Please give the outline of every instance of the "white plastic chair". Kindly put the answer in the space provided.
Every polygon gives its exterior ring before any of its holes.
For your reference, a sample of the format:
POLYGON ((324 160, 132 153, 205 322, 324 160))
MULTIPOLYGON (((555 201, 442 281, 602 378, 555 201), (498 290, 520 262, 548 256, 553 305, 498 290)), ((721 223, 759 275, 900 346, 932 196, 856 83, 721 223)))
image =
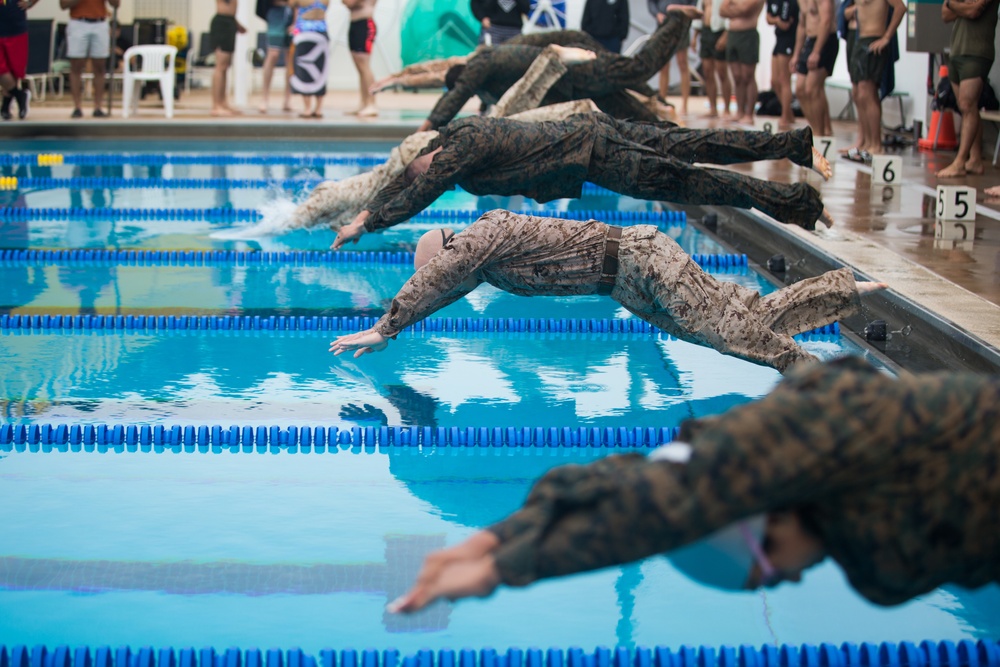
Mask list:
POLYGON ((127 118, 137 107, 138 98, 135 93, 136 82, 158 81, 159 83, 167 118, 173 118, 175 78, 175 61, 177 50, 174 46, 162 45, 141 45, 128 48, 123 57, 123 117, 127 118), (134 57, 141 57, 140 69, 133 71, 132 66, 134 57))

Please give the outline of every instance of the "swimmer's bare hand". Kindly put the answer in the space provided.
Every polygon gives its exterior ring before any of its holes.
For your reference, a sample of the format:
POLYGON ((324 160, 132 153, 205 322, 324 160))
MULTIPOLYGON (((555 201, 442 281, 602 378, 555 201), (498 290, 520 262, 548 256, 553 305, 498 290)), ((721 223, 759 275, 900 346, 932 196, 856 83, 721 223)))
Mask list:
POLYGON ((415 583, 411 590, 388 605, 387 610, 393 613, 410 613, 420 610, 440 598, 455 600, 467 597, 483 597, 492 593, 500 583, 499 576, 492 553, 500 543, 495 535, 487 531, 480 531, 461 544, 431 554, 426 558, 415 583))
POLYGON ((349 242, 357 243, 361 236, 366 233, 364 224, 369 215, 369 211, 362 211, 352 222, 344 226, 339 230, 333 243, 330 248, 337 251, 349 242))
POLYGON ((329 351, 338 357, 341 353, 354 351, 354 359, 369 353, 384 351, 388 344, 388 339, 373 329, 341 336, 330 343, 329 351))

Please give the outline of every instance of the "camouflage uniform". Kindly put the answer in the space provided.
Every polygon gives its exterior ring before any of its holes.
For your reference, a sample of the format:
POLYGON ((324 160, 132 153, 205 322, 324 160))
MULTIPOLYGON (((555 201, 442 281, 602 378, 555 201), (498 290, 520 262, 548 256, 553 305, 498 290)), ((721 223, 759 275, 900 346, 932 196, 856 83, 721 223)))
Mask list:
MULTIPOLYGON (((846 268, 794 284, 765 297, 736 284, 717 281, 702 270, 672 239, 648 224, 624 229, 619 248, 619 269, 611 297, 639 317, 682 339, 783 371, 796 362, 814 360, 790 336, 831 322, 855 309, 858 301, 854 277, 846 268)), ((391 303, 390 309, 373 328, 387 338, 465 295, 475 287, 464 283, 473 274, 498 288, 517 295, 585 295, 597 293, 604 257, 608 225, 597 221, 581 222, 535 217, 495 209, 452 238, 445 247, 407 281, 391 303)))
MULTIPOLYGON (((690 27, 690 19, 677 12, 670 12, 664 22, 635 56, 627 57, 601 50, 593 61, 571 65, 567 74, 552 87, 542 104, 585 98, 591 99, 605 112, 616 117, 655 121, 655 115, 627 94, 623 89, 635 89, 643 94, 650 91, 646 81, 664 66, 674 54, 681 38, 690 27)), ((438 101, 428 118, 432 128, 437 129, 452 120, 467 101, 475 95, 487 103, 493 103, 524 74, 543 49, 538 46, 506 44, 477 54, 470 59, 454 87, 438 101)))
POLYGON ((973 589, 1000 578, 1000 378, 967 374, 943 373, 895 378, 882 374, 861 359, 843 359, 831 363, 797 366, 769 396, 718 416, 685 422, 679 436, 694 447, 689 463, 653 462, 640 455, 612 456, 587 466, 566 466, 552 470, 535 485, 523 508, 490 529, 502 542, 495 555, 502 582, 516 587, 538 580, 624 563, 676 549, 747 516, 789 508, 815 529, 829 556, 844 570, 852 586, 867 599, 882 605, 898 604, 949 582, 973 589))
POLYGON ((599 113, 575 115, 567 120, 529 125, 512 120, 472 117, 455 121, 446 126, 424 152, 441 148, 425 173, 409 182, 404 174, 382 190, 366 208, 371 214, 364 225, 369 232, 401 223, 432 204, 441 194, 456 185, 475 195, 524 195, 541 202, 581 196, 583 183, 588 180, 624 195, 681 203, 726 205, 744 208, 756 207, 780 221, 812 229, 824 208, 816 190, 806 183, 784 184, 756 179, 733 172, 693 166, 689 160, 709 161, 725 164, 749 160, 787 157, 804 166, 812 165, 811 133, 807 130, 778 134, 733 130, 698 130, 674 128, 664 124, 625 123, 599 113))

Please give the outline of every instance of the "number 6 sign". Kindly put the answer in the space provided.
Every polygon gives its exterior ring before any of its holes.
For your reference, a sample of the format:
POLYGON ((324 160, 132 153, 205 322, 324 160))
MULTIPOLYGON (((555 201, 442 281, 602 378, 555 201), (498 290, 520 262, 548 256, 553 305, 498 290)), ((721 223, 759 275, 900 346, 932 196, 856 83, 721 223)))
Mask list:
POLYGON ((937 186, 936 219, 950 221, 974 221, 976 214, 976 188, 965 186, 937 186))
POLYGON ((872 185, 895 185, 900 183, 901 173, 901 160, 900 156, 892 155, 875 155, 872 159, 872 185))

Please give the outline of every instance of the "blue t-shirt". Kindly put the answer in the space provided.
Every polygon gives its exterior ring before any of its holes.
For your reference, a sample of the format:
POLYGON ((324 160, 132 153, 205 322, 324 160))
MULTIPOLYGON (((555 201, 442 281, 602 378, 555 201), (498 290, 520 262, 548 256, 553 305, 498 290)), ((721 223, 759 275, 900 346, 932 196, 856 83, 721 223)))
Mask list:
POLYGON ((8 37, 22 34, 27 32, 28 28, 26 11, 18 7, 18 0, 0 0, 0 36, 4 37, 8 37))

